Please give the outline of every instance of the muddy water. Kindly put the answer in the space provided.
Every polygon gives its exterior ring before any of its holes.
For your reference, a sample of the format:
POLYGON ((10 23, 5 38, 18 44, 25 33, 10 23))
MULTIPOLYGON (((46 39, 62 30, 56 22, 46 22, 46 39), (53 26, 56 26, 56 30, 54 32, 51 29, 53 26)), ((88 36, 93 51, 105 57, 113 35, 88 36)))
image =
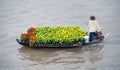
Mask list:
POLYGON ((90 0, 92 1, 86 0, 1 0, 0 3, 0 70, 114 70, 120 70, 120 31, 119 33, 120 27, 120 19, 119 21, 120 15, 119 13, 120 9, 120 1, 118 0, 108 0, 110 1, 104 0, 90 0), (103 29, 104 34, 106 38, 105 37, 104 43, 83 46, 83 48, 54 48, 29 48, 23 47, 17 43, 15 39, 19 37, 20 33, 25 32, 28 28, 32 26, 36 27, 45 26, 70 26, 77 25, 81 27, 81 29, 83 29, 87 30, 87 23, 90 15, 95 15, 97 19, 97 20, 103 29))

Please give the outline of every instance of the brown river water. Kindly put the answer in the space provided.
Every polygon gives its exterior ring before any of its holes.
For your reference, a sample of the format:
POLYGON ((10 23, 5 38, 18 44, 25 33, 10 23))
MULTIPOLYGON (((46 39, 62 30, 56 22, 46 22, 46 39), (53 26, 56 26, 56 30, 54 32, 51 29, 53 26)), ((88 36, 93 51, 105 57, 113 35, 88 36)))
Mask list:
POLYGON ((120 18, 120 0, 0 0, 0 70, 120 70, 120 18), (18 38, 22 32, 26 32, 27 29, 32 26, 34 27, 49 26, 70 26, 77 25, 81 27, 81 29, 83 29, 87 30, 87 26, 88 20, 90 15, 95 15, 97 19, 97 20, 103 29, 103 32, 105 36, 104 42, 99 44, 95 44, 82 46, 82 48, 78 47, 74 48, 30 48, 24 47, 20 45, 16 42, 16 38, 18 38))

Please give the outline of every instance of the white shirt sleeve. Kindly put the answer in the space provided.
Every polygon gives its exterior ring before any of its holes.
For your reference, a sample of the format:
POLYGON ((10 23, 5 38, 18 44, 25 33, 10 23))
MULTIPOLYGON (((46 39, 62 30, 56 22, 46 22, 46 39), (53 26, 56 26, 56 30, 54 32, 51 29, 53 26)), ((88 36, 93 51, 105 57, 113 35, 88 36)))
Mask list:
POLYGON ((97 21, 96 24, 97 30, 101 30, 102 29, 99 25, 97 21))

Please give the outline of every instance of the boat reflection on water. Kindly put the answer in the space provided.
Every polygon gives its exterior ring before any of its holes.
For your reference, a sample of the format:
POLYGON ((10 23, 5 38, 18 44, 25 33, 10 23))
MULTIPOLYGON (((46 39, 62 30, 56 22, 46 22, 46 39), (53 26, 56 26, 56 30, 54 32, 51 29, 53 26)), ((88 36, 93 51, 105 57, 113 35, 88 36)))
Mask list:
POLYGON ((85 46, 83 49, 84 52, 85 50, 89 52, 88 55, 90 56, 88 57, 89 61, 93 63, 98 61, 102 59, 102 54, 100 52, 104 46, 103 44, 98 44, 100 45, 94 44, 95 45, 85 46))
POLYGON ((55 64, 59 63, 66 64, 87 64, 97 62, 102 59, 102 54, 100 53, 101 49, 102 51, 103 45, 86 45, 88 46, 83 46, 83 48, 75 47, 77 48, 37 48, 21 47, 19 50, 20 55, 21 57, 22 55, 21 60, 25 61, 23 60, 28 60, 36 62, 40 64, 55 64))

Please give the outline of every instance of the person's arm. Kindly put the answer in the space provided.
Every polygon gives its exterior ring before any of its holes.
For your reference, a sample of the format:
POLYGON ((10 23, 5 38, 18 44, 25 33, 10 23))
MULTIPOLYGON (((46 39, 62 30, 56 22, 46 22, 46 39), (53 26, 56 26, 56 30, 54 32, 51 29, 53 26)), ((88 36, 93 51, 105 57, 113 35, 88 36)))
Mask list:
POLYGON ((97 30, 102 30, 102 29, 96 21, 97 30))

